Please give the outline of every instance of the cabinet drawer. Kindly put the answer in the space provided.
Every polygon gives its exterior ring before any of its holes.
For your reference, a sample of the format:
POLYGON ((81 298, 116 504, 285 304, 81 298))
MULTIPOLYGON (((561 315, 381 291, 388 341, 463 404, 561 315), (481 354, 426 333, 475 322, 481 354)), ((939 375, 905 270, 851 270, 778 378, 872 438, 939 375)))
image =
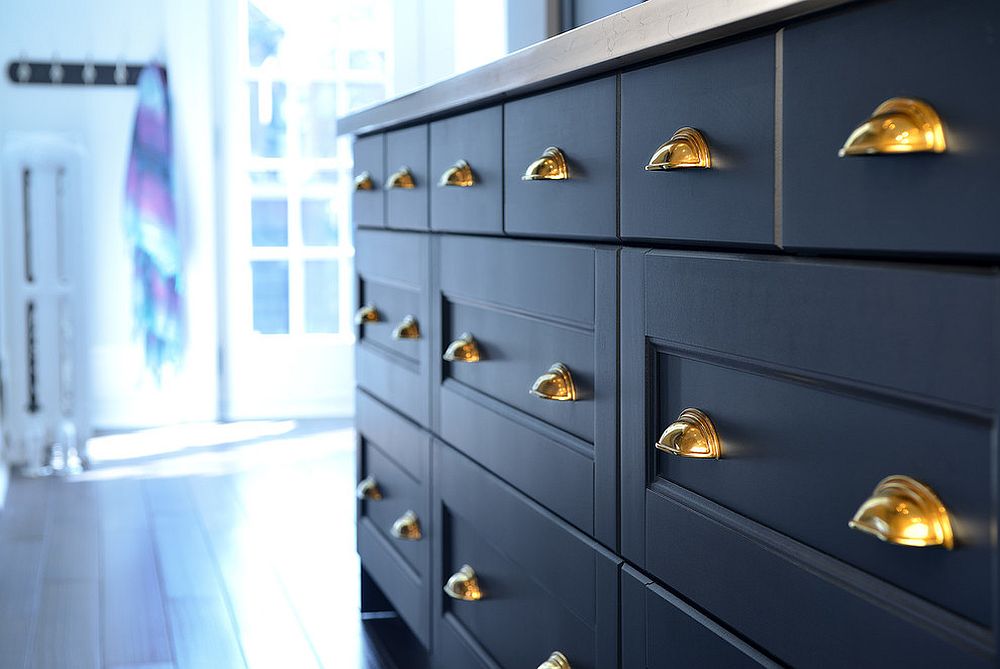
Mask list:
POLYGON ((505 207, 505 231, 510 234, 607 239, 616 239, 616 197, 617 159, 616 152, 617 103, 616 76, 606 78, 534 96, 504 105, 505 207), (522 179, 531 166, 541 159, 549 146, 558 149, 564 159, 568 179, 539 178, 559 176, 555 158, 547 163, 549 169, 533 169, 536 180, 522 179))
POLYGON ((384 135, 378 134, 360 138, 355 141, 353 151, 354 159, 353 174, 355 181, 352 203, 352 213, 354 225, 359 228, 370 227, 385 228, 384 209, 384 187, 385 183, 384 162, 384 135))
POLYGON ((358 505, 358 551, 366 570, 379 586, 401 616, 425 645, 430 642, 429 592, 431 529, 429 468, 430 435, 363 392, 357 394, 356 424, 358 433, 359 500, 358 505))
POLYGON ((768 246, 774 243, 774 202, 775 56, 774 35, 769 35, 622 74, 621 87, 621 236, 625 238, 724 242, 768 246), (693 146, 702 160, 689 162, 683 158, 693 146), (692 128, 700 134, 693 136, 683 128, 692 128), (659 150, 667 142, 673 142, 670 149, 659 150), (645 169, 654 163, 661 169, 645 169))
POLYGON ((507 667, 538 666, 555 650, 563 653, 575 669, 616 666, 619 559, 597 546, 449 447, 436 442, 434 460, 435 522, 440 524, 439 542, 440 568, 432 590, 434 605, 436 667, 507 667), (443 590, 451 576, 467 565, 473 569, 481 597, 474 602, 450 597, 443 590))
POLYGON ((386 133, 386 160, 385 164, 386 184, 386 221, 389 228, 424 230, 428 229, 428 195, 431 184, 428 169, 428 128, 426 124, 386 133))
POLYGON ((359 316, 364 308, 374 309, 373 320, 363 320, 357 325, 356 370, 358 385, 422 425, 428 425, 430 416, 428 359, 430 350, 431 323, 429 304, 429 239, 425 234, 380 231, 359 231, 356 237, 356 269, 358 280, 359 316))
POLYGON ((466 333, 474 339, 478 361, 440 361, 440 404, 438 432, 445 440, 491 469, 586 532, 613 543, 614 515, 602 509, 595 518, 594 494, 613 495, 615 459, 615 363, 614 356, 616 251, 588 246, 446 236, 440 239, 440 277, 441 341, 435 348, 443 353, 466 333), (572 401, 553 401, 529 392, 543 375, 557 376, 551 371, 555 363, 562 365, 576 392, 572 401), (551 486, 551 467, 573 485, 551 486))
POLYGON ((703 667, 753 667, 778 665, 727 629, 656 584, 628 565, 624 565, 621 574, 621 617, 622 669, 655 669, 661 667, 681 669, 699 669, 703 667))
MULTIPOLYGON (((784 33, 783 227, 785 244, 789 247, 919 253, 994 255, 1000 252, 1000 227, 989 223, 1000 204, 996 183, 1000 180, 1000 140, 994 110, 1000 101, 1000 88, 989 83, 1000 66, 1000 47, 995 36, 1000 27, 1000 4, 969 0, 941 3, 932 0, 864 3, 790 27, 784 33), (896 153, 838 158, 838 151, 855 129, 869 118, 880 104, 893 97, 917 98, 930 104, 942 121, 946 152, 896 153), (962 36, 955 39, 941 39, 943 35, 962 36)), ((890 151, 895 132, 875 135, 865 145, 890 151)), ((904 128, 900 116, 892 127, 904 128)))
POLYGON ((430 177, 436 180, 431 190, 431 228, 435 230, 503 234, 502 168, 502 108, 498 106, 434 122, 430 126, 430 177))

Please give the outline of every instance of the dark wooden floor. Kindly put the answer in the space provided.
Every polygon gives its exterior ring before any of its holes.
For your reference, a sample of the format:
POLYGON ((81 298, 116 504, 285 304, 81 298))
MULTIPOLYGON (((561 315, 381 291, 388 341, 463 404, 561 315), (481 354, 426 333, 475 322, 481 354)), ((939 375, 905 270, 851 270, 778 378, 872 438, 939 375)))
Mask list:
POLYGON ((104 461, 87 474, 71 479, 13 480, 6 509, 0 513, 0 668, 183 669, 357 667, 376 669, 379 664, 358 619, 358 564, 354 541, 354 436, 347 423, 313 423, 204 427, 204 436, 183 434, 187 447, 171 453, 170 431, 112 439, 103 451, 134 451, 138 457, 104 461), (256 426, 270 432, 292 429, 284 434, 254 437, 256 426))

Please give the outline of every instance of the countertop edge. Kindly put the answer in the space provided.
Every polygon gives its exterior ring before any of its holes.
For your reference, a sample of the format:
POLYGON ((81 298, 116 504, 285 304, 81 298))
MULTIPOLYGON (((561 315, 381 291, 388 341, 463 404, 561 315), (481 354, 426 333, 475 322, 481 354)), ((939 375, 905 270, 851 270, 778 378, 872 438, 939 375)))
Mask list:
POLYGON ((854 0, 647 0, 640 4, 512 53, 494 62, 344 116, 338 120, 337 134, 365 134, 487 104, 618 69, 685 49, 847 3, 854 0))

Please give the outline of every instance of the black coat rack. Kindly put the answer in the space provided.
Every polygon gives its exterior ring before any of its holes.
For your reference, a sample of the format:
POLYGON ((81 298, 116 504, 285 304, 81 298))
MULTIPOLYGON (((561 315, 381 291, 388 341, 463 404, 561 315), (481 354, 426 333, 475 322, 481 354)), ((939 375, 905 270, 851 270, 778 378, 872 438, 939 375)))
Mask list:
POLYGON ((13 84, 32 84, 86 86, 135 86, 144 64, 82 62, 38 61, 17 60, 8 62, 7 75, 13 84))

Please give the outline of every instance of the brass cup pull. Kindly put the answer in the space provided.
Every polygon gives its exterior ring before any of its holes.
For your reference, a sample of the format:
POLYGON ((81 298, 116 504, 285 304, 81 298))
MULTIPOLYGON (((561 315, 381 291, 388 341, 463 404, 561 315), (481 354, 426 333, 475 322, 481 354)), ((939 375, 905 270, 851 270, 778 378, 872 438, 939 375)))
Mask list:
POLYGON ((361 325, 365 323, 379 322, 381 319, 380 315, 376 307, 371 304, 365 304, 356 311, 354 318, 355 325, 361 325))
POLYGON ((408 167, 404 166, 391 175, 387 181, 387 188, 392 189, 411 189, 415 188, 415 181, 412 173, 408 167))
POLYGON ((465 332, 459 338, 451 342, 442 356, 443 360, 451 362, 459 362, 472 363, 479 362, 481 358, 477 343, 470 333, 465 332))
POLYGON ((663 171, 687 168, 711 168, 712 163, 709 145, 701 132, 691 127, 682 127, 675 132, 668 141, 660 145, 651 157, 644 169, 648 171, 663 171))
POLYGON ((564 180, 569 179, 569 173, 568 164, 562 151, 556 147, 547 147, 541 157, 532 162, 527 168, 521 179, 525 181, 540 180, 564 180))
POLYGON ((373 477, 369 476, 364 479, 357 485, 356 492, 357 499, 361 500, 378 501, 383 499, 383 495, 376 481, 373 477))
POLYGON ((686 458, 719 459, 722 453, 722 444, 714 425, 708 415, 696 408, 688 408, 681 412, 676 421, 670 424, 663 432, 655 444, 656 448, 671 454, 686 458))
POLYGON ((408 510, 399 518, 394 523, 391 529, 392 536, 398 539, 410 541, 416 541, 422 539, 422 534, 418 518, 412 510, 408 510))
POLYGON ((483 599, 483 594, 476 574, 472 567, 467 564, 462 566, 460 570, 452 575, 443 587, 445 594, 454 599, 466 601, 477 601, 483 599))
POLYGON ((438 185, 441 187, 449 186, 460 187, 472 187, 475 183, 475 177, 470 165, 464 160, 458 160, 454 165, 446 170, 441 176, 438 185))
POLYGON ((863 503, 849 523, 849 527, 874 536, 889 543, 915 547, 942 546, 950 551, 954 546, 954 537, 950 517, 943 503, 928 486, 910 477, 902 475, 892 475, 879 482, 871 496, 863 503))
POLYGON ((935 109, 925 101, 909 98, 890 98, 878 106, 869 118, 852 132, 838 153, 839 157, 924 152, 942 153, 946 151, 946 144, 942 122, 935 109))
POLYGON ((543 374, 535 380, 529 391, 533 395, 543 399, 561 401, 575 401, 577 397, 575 385, 569 368, 557 361, 543 374))
POLYGON ((565 655, 559 651, 554 651, 547 660, 538 666, 537 669, 571 669, 571 665, 565 655))
POLYGON ((391 336, 395 339, 419 339, 421 336, 418 323, 414 316, 408 314, 393 331, 391 336))
POLYGON ((355 191, 371 191, 375 189, 374 181, 371 175, 368 171, 363 171, 356 176, 354 180, 354 187, 355 191))

